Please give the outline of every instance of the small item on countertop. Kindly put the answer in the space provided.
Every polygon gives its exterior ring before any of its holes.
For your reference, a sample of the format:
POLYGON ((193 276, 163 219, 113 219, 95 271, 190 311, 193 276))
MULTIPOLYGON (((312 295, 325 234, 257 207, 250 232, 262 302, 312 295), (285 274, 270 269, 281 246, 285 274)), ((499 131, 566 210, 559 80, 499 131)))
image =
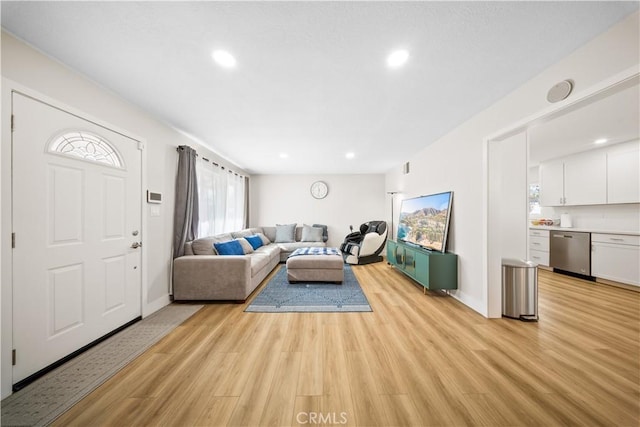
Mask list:
POLYGON ((572 221, 571 216, 567 213, 563 213, 562 215, 561 213, 560 226, 560 227, 567 228, 573 227, 572 226, 572 221))

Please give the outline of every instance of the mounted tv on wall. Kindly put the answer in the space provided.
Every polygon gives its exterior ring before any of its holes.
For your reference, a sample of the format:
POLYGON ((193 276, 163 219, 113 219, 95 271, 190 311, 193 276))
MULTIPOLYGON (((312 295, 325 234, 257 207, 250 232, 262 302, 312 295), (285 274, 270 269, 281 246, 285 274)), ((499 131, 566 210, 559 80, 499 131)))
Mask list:
POLYGON ((401 206, 398 229, 397 238, 402 241, 414 244, 430 250, 445 252, 453 197, 453 192, 445 192, 441 193, 429 195, 403 200, 401 206))

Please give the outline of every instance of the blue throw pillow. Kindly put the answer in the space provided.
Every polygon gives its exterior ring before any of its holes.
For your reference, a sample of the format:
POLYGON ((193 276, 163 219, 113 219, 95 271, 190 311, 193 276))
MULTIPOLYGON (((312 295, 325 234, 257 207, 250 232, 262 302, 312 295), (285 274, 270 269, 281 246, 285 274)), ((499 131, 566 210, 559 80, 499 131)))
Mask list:
POLYGON ((239 241, 235 240, 230 241, 218 243, 214 243, 214 246, 219 255, 244 255, 243 249, 239 241))
POLYGON ((264 245, 263 244, 261 237, 257 235, 251 235, 253 236, 248 236, 244 237, 251 245, 253 248, 255 250, 264 245))

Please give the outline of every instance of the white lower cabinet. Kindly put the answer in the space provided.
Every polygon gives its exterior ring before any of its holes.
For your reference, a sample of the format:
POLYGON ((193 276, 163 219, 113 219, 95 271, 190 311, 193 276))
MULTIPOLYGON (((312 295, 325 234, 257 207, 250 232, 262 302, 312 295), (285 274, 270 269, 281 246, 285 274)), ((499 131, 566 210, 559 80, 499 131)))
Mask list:
POLYGON ((536 230, 530 229, 529 234, 529 260, 543 266, 549 266, 549 230, 536 230))
POLYGON ((608 234, 592 233, 591 274, 595 277, 632 285, 640 286, 640 236, 628 235, 608 234))

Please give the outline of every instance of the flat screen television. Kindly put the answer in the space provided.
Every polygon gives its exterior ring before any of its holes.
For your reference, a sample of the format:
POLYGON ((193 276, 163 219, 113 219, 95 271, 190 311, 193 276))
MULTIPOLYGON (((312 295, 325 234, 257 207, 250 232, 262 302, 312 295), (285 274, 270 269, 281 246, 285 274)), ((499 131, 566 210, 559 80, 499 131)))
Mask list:
POLYGON ((430 250, 445 252, 453 197, 453 192, 445 192, 403 200, 401 205, 397 237, 400 240, 417 245, 430 250))

